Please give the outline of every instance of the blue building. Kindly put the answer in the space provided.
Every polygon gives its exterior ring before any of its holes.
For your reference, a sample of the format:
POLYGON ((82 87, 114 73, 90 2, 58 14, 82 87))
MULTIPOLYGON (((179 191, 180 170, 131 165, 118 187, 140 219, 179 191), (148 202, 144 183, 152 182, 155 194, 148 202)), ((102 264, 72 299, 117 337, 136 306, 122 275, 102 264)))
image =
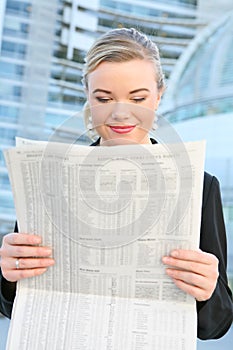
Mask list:
POLYGON ((197 35, 184 53, 180 58, 169 80, 168 88, 165 94, 161 108, 161 113, 171 122, 178 133, 185 141, 205 139, 207 141, 206 158, 206 170, 217 176, 220 181, 228 238, 229 261, 228 266, 232 286, 233 284, 233 169, 233 140, 232 136, 233 126, 233 10, 214 21, 197 35))

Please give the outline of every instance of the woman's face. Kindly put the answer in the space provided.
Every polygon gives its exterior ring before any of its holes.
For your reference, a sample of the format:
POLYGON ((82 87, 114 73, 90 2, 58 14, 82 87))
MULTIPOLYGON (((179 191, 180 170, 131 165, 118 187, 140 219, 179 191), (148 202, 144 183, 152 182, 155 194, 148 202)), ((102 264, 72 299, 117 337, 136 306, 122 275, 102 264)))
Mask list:
POLYGON ((88 75, 88 87, 87 96, 90 106, 92 118, 92 124, 101 138, 101 145, 107 145, 138 144, 151 143, 148 134, 153 125, 156 110, 160 101, 161 95, 158 90, 155 75, 154 67, 151 62, 144 60, 130 60, 132 61, 118 63, 112 62, 103 62, 92 72, 88 75))

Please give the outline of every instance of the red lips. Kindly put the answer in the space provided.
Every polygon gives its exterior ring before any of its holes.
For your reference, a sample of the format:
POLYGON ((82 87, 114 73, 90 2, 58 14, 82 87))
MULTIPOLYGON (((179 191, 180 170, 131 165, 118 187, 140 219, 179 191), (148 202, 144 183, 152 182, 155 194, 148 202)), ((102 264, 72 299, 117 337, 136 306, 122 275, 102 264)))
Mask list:
POLYGON ((109 126, 113 132, 115 132, 121 134, 125 134, 131 132, 135 127, 135 125, 124 125, 120 126, 112 125, 114 126, 109 126))

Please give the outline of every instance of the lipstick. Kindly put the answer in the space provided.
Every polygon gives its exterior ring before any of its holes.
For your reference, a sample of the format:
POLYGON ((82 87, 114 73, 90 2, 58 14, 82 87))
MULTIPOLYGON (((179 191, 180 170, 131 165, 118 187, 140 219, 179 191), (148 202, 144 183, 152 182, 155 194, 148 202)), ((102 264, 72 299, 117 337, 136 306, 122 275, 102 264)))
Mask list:
POLYGON ((119 134, 125 134, 131 132, 135 127, 135 125, 124 125, 120 126, 112 125, 114 126, 109 126, 113 132, 115 132, 119 134))

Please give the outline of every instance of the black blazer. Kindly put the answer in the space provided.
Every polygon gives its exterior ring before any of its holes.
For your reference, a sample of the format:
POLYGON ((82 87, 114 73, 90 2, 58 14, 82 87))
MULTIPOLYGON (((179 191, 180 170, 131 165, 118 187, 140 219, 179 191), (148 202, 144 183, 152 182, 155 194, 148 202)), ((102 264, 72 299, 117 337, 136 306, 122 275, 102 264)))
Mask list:
MULTIPOLYGON (((219 260, 219 276, 216 288, 213 294, 209 300, 202 302, 197 302, 198 328, 198 337, 201 339, 214 339, 222 337, 231 326, 233 319, 233 307, 232 294, 228 284, 226 271, 227 259, 227 250, 225 226, 223 216, 221 199, 220 194, 219 183, 217 179, 209 174, 205 172, 204 179, 201 228, 200 237, 200 250, 214 254, 219 260)), ((0 272, 0 311, 10 319, 15 295, 16 283, 6 281, 0 272)), ((99 144, 98 141, 91 145, 95 146, 99 144)), ((15 230, 17 233, 17 224, 15 230)))

